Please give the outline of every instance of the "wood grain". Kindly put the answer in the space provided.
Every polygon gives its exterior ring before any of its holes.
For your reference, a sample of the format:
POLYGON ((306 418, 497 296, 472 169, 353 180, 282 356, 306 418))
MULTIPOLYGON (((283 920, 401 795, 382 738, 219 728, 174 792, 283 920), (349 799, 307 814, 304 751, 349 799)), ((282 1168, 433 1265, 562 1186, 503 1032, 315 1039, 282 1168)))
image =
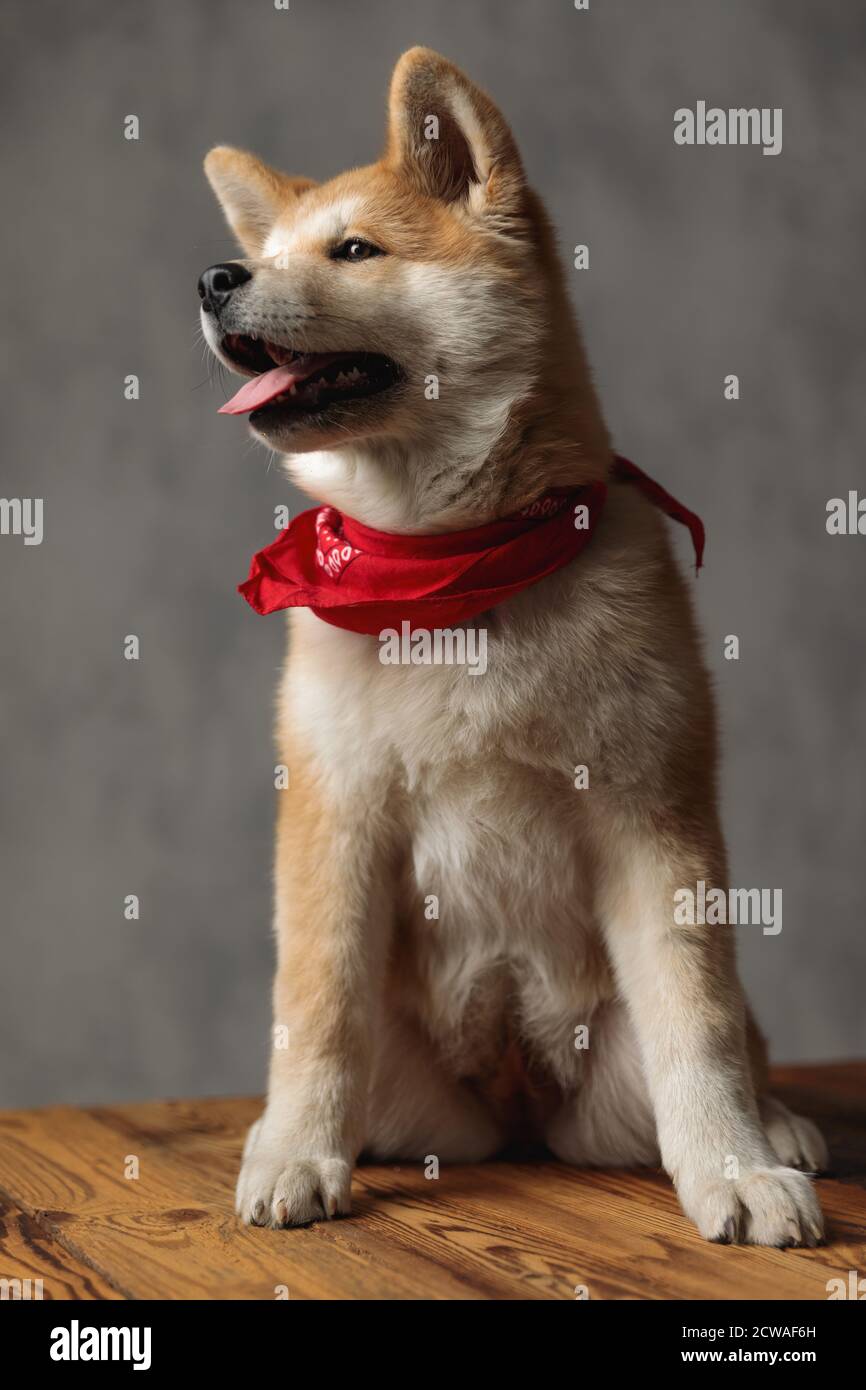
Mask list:
POLYGON ((285 1290, 290 1298, 349 1300, 571 1300, 580 1285, 595 1299, 826 1299, 827 1279, 866 1269, 866 1063, 784 1069, 776 1073, 776 1093, 821 1124, 832 1148, 833 1175, 818 1182, 828 1224, 828 1243, 818 1250, 784 1251, 714 1246, 701 1241, 681 1214, 668 1179, 656 1172, 576 1171, 546 1159, 441 1168, 439 1179, 428 1180, 421 1164, 361 1166, 355 1177, 353 1218, 299 1230, 275 1232, 240 1227, 233 1215, 232 1194, 243 1136, 261 1103, 252 1099, 177 1101, 85 1109, 66 1107, 0 1113, 0 1278, 42 1278, 45 1299, 273 1299, 285 1290), (138 1176, 126 1176, 137 1159, 138 1176))
POLYGON ((123 1298, 100 1273, 90 1268, 55 1241, 34 1218, 4 1199, 0 1199, 0 1277, 11 1282, 6 1297, 40 1299, 109 1300, 123 1298), (14 1288, 14 1280, 20 1281, 20 1289, 14 1288))

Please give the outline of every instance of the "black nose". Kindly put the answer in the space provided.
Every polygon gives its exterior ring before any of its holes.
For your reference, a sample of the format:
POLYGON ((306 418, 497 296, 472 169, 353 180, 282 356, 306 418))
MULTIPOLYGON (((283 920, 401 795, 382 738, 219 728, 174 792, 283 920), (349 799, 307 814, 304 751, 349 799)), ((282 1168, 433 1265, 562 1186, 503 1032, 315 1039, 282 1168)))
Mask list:
POLYGON ((216 264, 210 267, 202 274, 198 282, 198 291, 203 303, 203 307, 206 312, 215 312, 224 306, 235 289, 252 278, 251 273, 238 263, 232 262, 216 264))

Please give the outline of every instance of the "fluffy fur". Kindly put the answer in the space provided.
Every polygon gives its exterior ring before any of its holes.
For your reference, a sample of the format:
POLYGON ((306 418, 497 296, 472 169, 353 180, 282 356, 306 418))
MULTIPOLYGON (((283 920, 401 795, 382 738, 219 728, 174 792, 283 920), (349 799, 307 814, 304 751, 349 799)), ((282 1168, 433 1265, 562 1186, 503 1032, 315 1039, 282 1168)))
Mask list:
MULTIPOLYGON (((274 1048, 267 1108, 249 1136, 237 1192, 238 1213, 253 1224, 294 1225, 349 1211, 352 1166, 361 1150, 380 1157, 483 1160, 517 1135, 542 1138, 561 1159, 581 1165, 665 1164, 686 1212, 708 1239, 787 1245, 819 1240, 821 1212, 803 1168, 818 1169, 826 1157, 818 1131, 765 1095, 763 1045, 746 1009, 728 929, 673 925, 673 892, 698 880, 726 888, 725 852, 717 814, 715 716, 686 586, 676 569, 660 515, 630 487, 614 484, 595 538, 577 561, 487 614, 488 673, 473 679, 465 668, 381 666, 376 642, 294 611, 279 703, 278 748, 292 783, 281 795, 276 850, 274 1022, 288 1029, 288 1046, 274 1048), (574 789, 575 765, 589 767, 590 788, 574 789), (579 1025, 589 1026, 588 1049, 573 1046, 579 1025), (438 921, 424 913, 430 896, 439 898, 438 921)), ((610 447, 542 207, 527 185, 512 134, 492 102, 441 56, 414 48, 398 62, 391 86, 387 148, 380 162, 320 185, 273 172, 249 154, 218 147, 205 166, 253 276, 204 327, 217 354, 223 333, 257 334, 299 350, 367 350, 388 354, 403 370, 402 384, 382 397, 345 404, 317 422, 259 428, 301 488, 370 525, 412 534, 462 528, 513 512, 551 486, 608 477, 610 447), (329 249, 346 236, 367 239, 386 253, 354 266, 329 259, 329 249), (424 137, 431 114, 439 120, 438 140, 424 137), (424 395, 430 375, 439 378, 438 399, 424 395)))

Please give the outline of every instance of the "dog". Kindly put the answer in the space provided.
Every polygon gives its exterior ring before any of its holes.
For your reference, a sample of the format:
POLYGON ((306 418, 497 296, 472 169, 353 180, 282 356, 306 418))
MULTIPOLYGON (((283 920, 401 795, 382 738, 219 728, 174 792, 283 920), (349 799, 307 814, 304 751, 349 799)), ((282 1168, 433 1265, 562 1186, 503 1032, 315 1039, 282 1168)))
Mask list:
MULTIPOLYGON (((782 1246, 818 1243, 823 1219, 808 1173, 824 1168, 827 1150, 813 1122, 793 1115, 767 1091, 765 1046, 744 998, 729 928, 674 921, 674 894, 696 882, 727 890, 726 854, 718 817, 716 717, 689 594, 658 507, 617 469, 543 205, 528 185, 513 134, 494 102, 443 56, 417 47, 401 56, 391 79, 385 152, 379 162, 322 183, 284 175, 236 148, 211 149, 204 168, 244 257, 209 268, 199 280, 203 333, 215 356, 248 381, 224 410, 248 415, 253 435, 284 458, 289 477, 321 506, 304 534, 326 570, 315 592, 300 581, 289 600, 289 654, 278 697, 278 760, 289 770, 276 827, 274 1035, 266 1109, 247 1137, 237 1189, 237 1213, 249 1224, 291 1227, 349 1213, 352 1170, 358 1157, 476 1163, 527 1137, 572 1166, 664 1165, 686 1214, 706 1239, 782 1246), (531 532, 518 532, 543 498, 605 497, 581 552, 455 628, 487 635, 484 672, 455 661, 383 661, 376 637, 330 608, 379 536, 409 569, 512 526, 517 565, 531 532)), ((281 583, 276 562, 261 561, 255 582, 281 583)))

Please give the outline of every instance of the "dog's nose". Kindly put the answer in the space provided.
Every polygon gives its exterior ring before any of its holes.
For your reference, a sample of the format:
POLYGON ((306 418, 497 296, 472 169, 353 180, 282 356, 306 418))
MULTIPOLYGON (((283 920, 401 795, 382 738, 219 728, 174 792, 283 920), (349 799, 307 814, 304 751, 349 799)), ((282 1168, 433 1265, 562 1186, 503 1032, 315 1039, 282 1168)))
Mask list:
POLYGON ((202 306, 206 312, 215 312, 224 306, 234 290, 252 278, 251 273, 237 262, 215 264, 204 271, 198 282, 198 291, 202 302, 202 306))

